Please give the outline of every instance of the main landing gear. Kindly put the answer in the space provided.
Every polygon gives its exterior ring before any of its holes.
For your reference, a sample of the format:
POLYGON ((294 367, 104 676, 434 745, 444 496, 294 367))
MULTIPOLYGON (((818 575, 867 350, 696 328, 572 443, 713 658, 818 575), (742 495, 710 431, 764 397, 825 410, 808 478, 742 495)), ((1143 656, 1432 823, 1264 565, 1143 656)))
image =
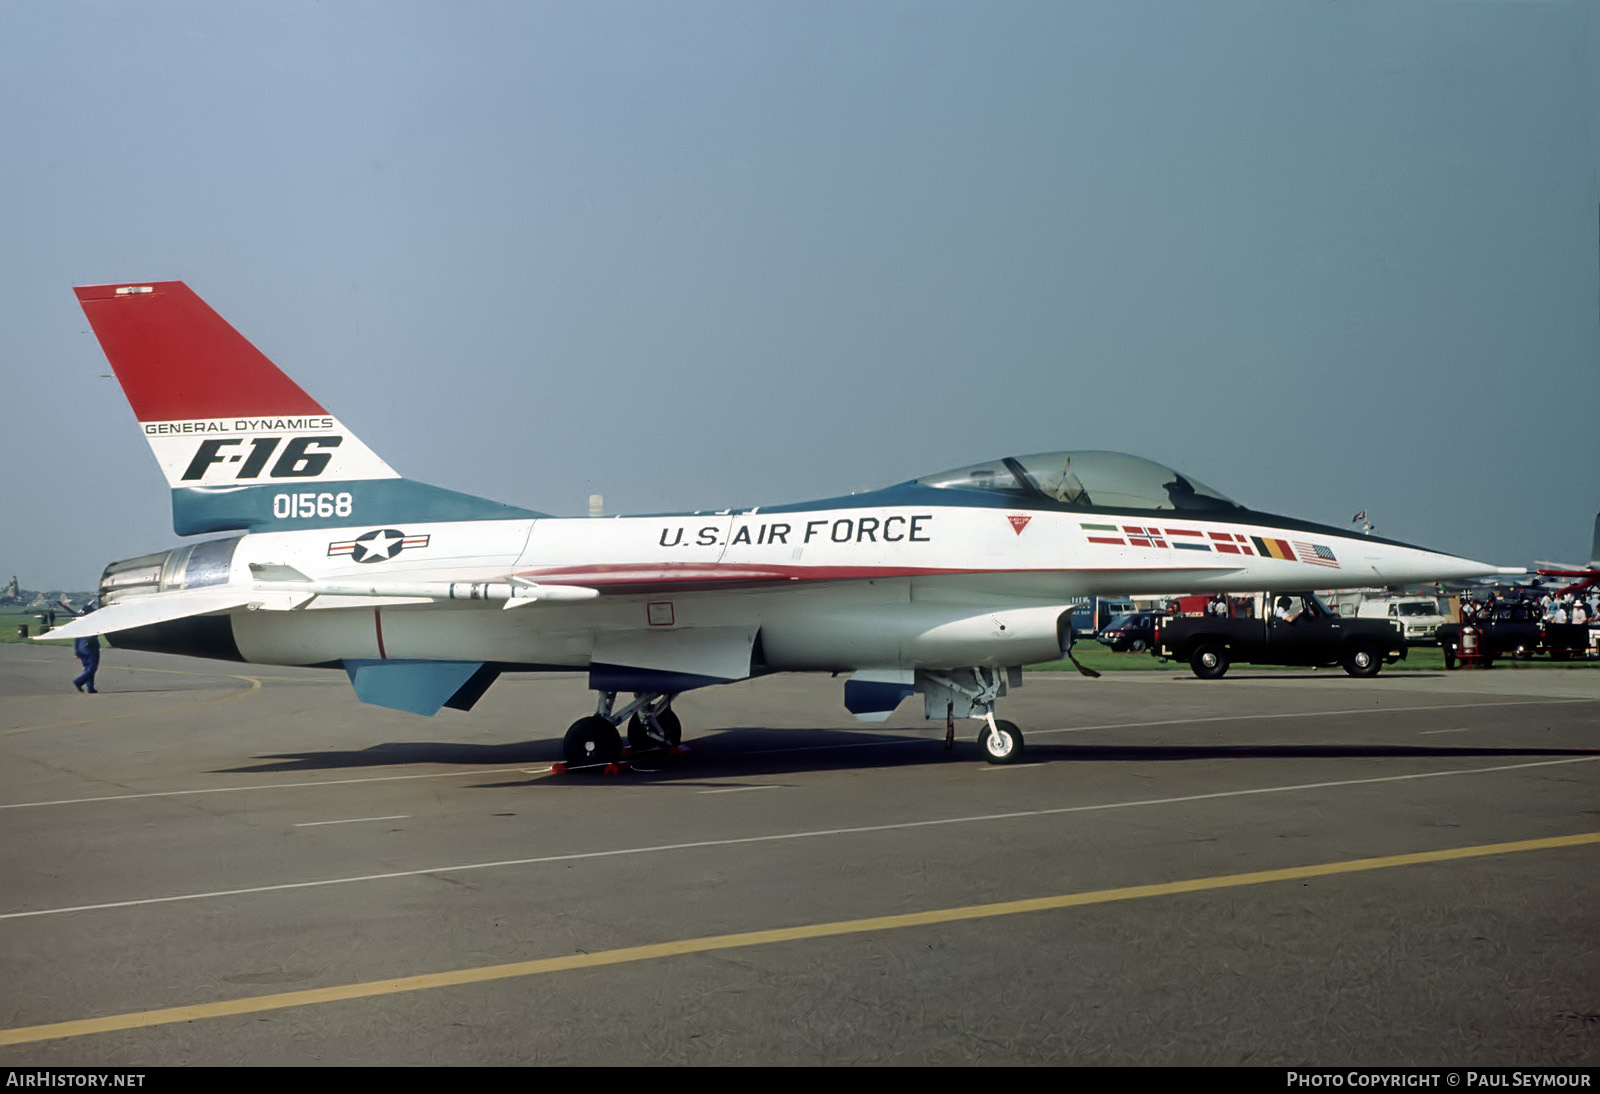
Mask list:
POLYGON ((670 752, 681 743, 682 723, 669 706, 676 695, 664 693, 638 693, 630 703, 620 709, 614 709, 618 692, 599 692, 595 714, 578 720, 566 731, 563 746, 566 770, 601 770, 618 764, 624 757, 623 741, 618 726, 626 719, 627 753, 631 755, 655 751, 670 752))

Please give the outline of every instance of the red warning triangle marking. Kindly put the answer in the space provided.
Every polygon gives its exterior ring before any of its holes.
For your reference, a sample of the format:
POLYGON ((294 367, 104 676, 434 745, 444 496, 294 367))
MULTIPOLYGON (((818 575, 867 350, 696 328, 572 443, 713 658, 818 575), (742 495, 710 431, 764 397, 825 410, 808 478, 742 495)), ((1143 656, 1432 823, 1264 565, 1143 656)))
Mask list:
POLYGON ((1031 520, 1031 515, 1008 515, 1008 520, 1012 526, 1016 534, 1020 535, 1031 520))

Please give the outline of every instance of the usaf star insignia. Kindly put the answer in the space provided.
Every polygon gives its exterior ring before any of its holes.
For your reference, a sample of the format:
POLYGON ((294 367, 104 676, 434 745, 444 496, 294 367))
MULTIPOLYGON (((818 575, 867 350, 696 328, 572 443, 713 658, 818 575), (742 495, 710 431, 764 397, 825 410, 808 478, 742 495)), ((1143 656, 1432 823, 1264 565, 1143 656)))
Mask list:
POLYGON ((331 543, 328 548, 328 557, 347 555, 355 562, 368 564, 386 561, 394 558, 405 549, 426 547, 431 539, 429 535, 409 535, 397 529, 380 529, 365 533, 354 540, 331 543))

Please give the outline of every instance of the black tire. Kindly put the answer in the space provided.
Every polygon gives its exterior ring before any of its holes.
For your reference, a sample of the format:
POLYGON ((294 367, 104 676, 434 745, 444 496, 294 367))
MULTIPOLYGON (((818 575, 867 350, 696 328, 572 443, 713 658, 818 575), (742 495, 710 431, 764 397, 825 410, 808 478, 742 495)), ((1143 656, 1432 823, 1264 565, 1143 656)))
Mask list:
POLYGON ((1455 670, 1457 667, 1457 656, 1455 647, 1445 643, 1442 647, 1444 668, 1447 670, 1455 670))
POLYGON ((1221 679, 1226 673, 1230 665, 1226 649, 1218 642, 1206 642, 1196 647, 1190 659, 1191 668, 1195 676, 1204 679, 1221 679))
MULTIPOLYGON (((648 734, 639 713, 629 719, 627 733, 630 749, 636 752, 659 748, 661 743, 648 734)), ((681 723, 677 715, 669 708, 656 716, 657 725, 671 746, 681 742, 681 723)))
POLYGON ((992 731, 986 722, 980 733, 979 743, 986 761, 992 764, 1008 764, 1017 762, 1022 756, 1024 749, 1024 741, 1019 729, 1014 723, 1004 720, 996 720, 992 731))
POLYGON ((1353 645, 1346 651, 1343 661, 1343 667, 1348 674, 1354 677, 1371 677, 1377 675, 1383 664, 1382 653, 1370 643, 1361 642, 1353 645))
POLYGON ((596 715, 577 720, 566 732, 563 745, 565 759, 569 769, 586 768, 598 768, 619 761, 621 754, 621 738, 615 726, 607 719, 596 715))
POLYGON ((1128 647, 1134 652, 1144 652, 1147 647, 1147 643, 1142 639, 1133 639, 1128 647))

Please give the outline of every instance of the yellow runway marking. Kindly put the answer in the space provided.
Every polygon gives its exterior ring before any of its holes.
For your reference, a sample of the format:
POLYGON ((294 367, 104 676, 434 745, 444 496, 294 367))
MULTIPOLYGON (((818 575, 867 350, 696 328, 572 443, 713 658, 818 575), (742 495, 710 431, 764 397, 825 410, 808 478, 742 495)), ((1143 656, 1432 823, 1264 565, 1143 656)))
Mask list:
MULTIPOLYGON (((202 707, 236 700, 258 692, 263 686, 261 678, 241 674, 213 673, 120 666, 102 666, 102 670, 113 669, 120 671, 143 672, 195 676, 217 677, 247 681, 251 686, 246 690, 218 698, 150 710, 109 715, 64 722, 17 727, 0 731, 0 735, 9 735, 35 730, 73 727, 129 718, 140 717, 202 707)), ((42 664, 44 659, 30 659, 42 664)))
POLYGON ((342 1001, 732 949, 950 923, 1124 901, 1497 855, 1600 843, 1600 832, 1380 857, 1071 894, 697 938, 399 978, 1 1030, 0 1046, 21 1044, 342 1001))

